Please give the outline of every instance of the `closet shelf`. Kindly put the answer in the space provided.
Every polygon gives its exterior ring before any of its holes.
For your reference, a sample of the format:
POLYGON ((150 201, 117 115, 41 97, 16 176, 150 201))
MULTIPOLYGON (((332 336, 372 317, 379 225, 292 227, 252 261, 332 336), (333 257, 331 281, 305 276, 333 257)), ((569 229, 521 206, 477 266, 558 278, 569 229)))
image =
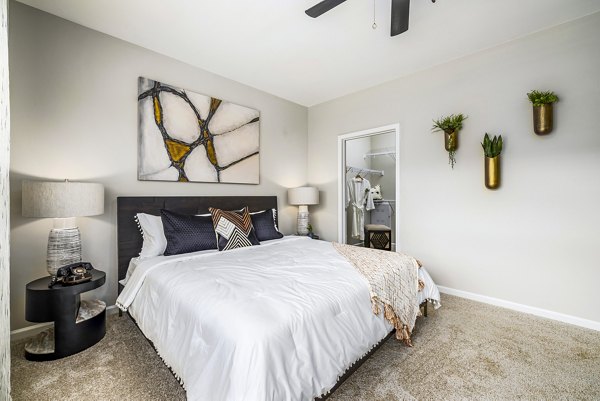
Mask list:
POLYGON ((346 173, 357 174, 370 174, 375 175, 384 176, 384 171, 382 170, 377 170, 365 168, 361 168, 349 166, 347 166, 346 169, 346 173))
POLYGON ((394 160, 396 160, 396 152, 394 151, 382 151, 380 152, 376 152, 368 153, 364 154, 363 159, 365 159, 368 157, 387 156, 391 157, 394 160))

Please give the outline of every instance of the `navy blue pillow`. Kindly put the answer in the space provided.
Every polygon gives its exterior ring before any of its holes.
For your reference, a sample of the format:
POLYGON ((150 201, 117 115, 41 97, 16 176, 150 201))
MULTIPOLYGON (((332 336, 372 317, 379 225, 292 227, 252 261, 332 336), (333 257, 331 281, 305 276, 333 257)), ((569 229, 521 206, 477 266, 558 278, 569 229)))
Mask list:
POLYGON ((251 215, 252 223, 254 227, 256 235, 259 241, 263 241, 282 238, 283 234, 280 232, 278 230, 275 223, 276 220, 275 209, 268 209, 261 212, 253 213, 251 215))
POLYGON ((161 218, 163 225, 164 233, 167 240, 167 246, 164 255, 167 256, 199 251, 213 249, 217 249, 216 235, 211 216, 205 216, 185 215, 161 209, 161 218))

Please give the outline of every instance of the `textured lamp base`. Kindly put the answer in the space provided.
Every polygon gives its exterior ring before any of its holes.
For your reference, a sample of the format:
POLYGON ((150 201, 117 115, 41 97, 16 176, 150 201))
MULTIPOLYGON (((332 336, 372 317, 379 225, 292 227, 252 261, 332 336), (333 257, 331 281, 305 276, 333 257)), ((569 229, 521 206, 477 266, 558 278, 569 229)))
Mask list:
POLYGON ((308 235, 309 231, 308 228, 309 220, 309 216, 308 207, 306 206, 299 206, 299 208, 297 218, 297 233, 300 235, 308 235))
POLYGON ((79 230, 76 226, 75 228, 69 228, 59 229, 55 228, 50 231, 48 242, 47 255, 47 269, 50 275, 56 275, 56 271, 61 267, 68 264, 76 263, 81 261, 81 239, 79 230))

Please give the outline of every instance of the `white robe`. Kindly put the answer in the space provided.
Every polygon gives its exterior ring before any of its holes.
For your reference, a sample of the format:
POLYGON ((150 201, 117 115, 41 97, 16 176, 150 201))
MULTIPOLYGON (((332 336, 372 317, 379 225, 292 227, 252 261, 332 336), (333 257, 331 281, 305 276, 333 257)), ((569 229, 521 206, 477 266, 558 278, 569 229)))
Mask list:
POLYGON ((351 207, 352 221, 352 237, 364 240, 364 221, 365 209, 369 211, 375 208, 372 195, 369 191, 371 187, 370 182, 366 179, 359 180, 354 177, 347 177, 346 183, 347 197, 347 207, 351 207))

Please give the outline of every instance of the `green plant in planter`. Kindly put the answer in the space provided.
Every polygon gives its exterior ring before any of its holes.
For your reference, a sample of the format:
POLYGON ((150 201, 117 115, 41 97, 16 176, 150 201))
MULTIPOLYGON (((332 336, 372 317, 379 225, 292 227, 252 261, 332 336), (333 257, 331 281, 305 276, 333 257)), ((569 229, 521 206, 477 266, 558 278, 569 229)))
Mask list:
POLYGON ((503 146, 503 141, 501 136, 494 136, 492 140, 486 132, 483 142, 481 144, 483 148, 485 156, 484 161, 484 181, 486 188, 494 190, 500 186, 500 156, 503 146))
POLYGON ((545 135, 550 133, 553 128, 553 104, 559 100, 557 95, 550 91, 541 91, 533 90, 527 94, 527 95, 533 106, 533 124, 534 132, 538 135, 545 135))
POLYGON ((453 169, 456 162, 455 155, 458 145, 458 133, 462 128, 464 120, 468 118, 462 114, 453 114, 449 116, 443 117, 437 120, 433 120, 432 132, 436 132, 443 131, 445 138, 445 148, 449 154, 449 163, 453 169))
POLYGON ((559 101, 558 96, 554 92, 550 91, 543 91, 533 90, 527 94, 528 98, 533 105, 534 106, 540 106, 546 104, 552 104, 559 101))
POLYGON ((503 144, 502 136, 494 136, 492 140, 486 132, 483 142, 481 144, 483 148, 485 156, 489 158, 493 158, 501 154, 502 150, 503 144))

